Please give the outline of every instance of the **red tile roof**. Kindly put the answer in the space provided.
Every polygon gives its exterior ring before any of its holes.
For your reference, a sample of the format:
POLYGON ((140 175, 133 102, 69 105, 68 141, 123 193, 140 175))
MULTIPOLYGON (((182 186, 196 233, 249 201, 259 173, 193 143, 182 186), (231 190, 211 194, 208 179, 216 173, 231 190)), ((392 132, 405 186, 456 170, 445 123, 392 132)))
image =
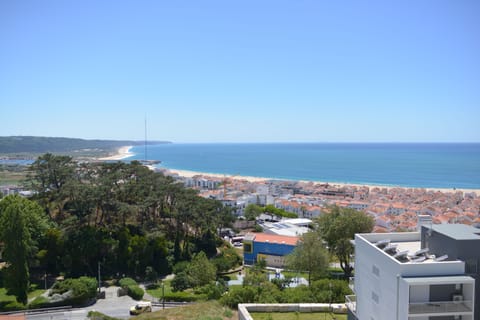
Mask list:
POLYGON ((279 243, 280 244, 296 245, 299 240, 299 237, 286 236, 269 234, 263 233, 254 233, 255 237, 254 241, 259 242, 279 243))

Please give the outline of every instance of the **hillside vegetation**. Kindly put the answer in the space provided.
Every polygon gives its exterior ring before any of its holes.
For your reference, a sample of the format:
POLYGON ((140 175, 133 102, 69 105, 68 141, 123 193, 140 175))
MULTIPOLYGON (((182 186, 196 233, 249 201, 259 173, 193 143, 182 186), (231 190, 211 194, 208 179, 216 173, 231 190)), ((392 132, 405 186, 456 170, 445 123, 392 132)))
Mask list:
MULTIPOLYGON (((122 146, 133 145, 143 145, 145 141, 114 140, 89 140, 73 138, 53 137, 18 136, 8 136, 6 137, 0 137, 0 154, 7 155, 35 154, 52 153, 65 153, 70 154, 75 152, 92 153, 107 153, 122 146)), ((168 143, 164 141, 152 141, 148 144, 153 144, 168 143)))

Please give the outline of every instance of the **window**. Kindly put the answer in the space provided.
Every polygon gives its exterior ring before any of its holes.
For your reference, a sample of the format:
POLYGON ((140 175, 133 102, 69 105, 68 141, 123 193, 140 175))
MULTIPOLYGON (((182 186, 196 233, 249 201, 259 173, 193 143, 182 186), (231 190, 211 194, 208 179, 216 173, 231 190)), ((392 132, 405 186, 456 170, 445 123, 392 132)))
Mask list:
POLYGON ((380 272, 379 268, 375 265, 373 265, 372 268, 372 273, 377 276, 379 276, 380 272))
POLYGON ((377 293, 376 295, 376 293, 372 291, 372 300, 376 302, 378 305, 379 301, 379 297, 377 293))
POLYGON ((243 246, 244 252, 248 253, 252 253, 252 243, 244 243, 243 246))

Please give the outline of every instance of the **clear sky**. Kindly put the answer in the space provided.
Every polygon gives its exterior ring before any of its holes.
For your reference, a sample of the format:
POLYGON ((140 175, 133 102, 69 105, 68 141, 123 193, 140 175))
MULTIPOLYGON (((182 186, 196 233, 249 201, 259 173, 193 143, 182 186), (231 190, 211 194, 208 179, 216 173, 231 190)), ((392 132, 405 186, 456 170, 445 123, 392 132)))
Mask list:
POLYGON ((480 0, 345 1, 339 0, 289 0, 149 1, 91 0, 73 1, 0 0, 0 135, 28 135, 112 139, 143 139, 145 114, 148 119, 148 139, 190 142, 290 142, 450 141, 480 142, 480 0))

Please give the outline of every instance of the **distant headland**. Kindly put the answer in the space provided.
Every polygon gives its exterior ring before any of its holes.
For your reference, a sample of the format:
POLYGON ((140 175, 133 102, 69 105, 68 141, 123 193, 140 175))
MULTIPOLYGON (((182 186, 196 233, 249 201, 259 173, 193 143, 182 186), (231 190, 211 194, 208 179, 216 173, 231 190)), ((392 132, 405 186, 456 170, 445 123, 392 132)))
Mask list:
MULTIPOLYGON (((119 148, 127 146, 137 146, 144 145, 146 141, 124 140, 104 140, 96 139, 92 140, 75 138, 57 137, 21 136, 0 136, 0 157, 5 158, 35 158, 39 155, 46 153, 65 154, 76 157, 83 157, 88 158, 107 157, 116 154, 119 148)), ((148 141, 147 145, 156 144, 154 145, 172 143, 167 141, 148 141)))

